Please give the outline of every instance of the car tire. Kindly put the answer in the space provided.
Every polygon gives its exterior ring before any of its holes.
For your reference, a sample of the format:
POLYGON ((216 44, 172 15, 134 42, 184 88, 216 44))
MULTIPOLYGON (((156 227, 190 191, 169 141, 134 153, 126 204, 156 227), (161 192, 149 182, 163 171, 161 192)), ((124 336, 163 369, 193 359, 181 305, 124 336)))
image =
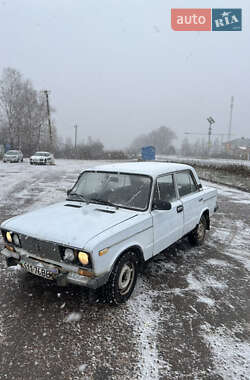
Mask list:
POLYGON ((108 282, 103 288, 103 297, 106 302, 116 306, 125 302, 128 300, 132 293, 136 284, 138 273, 138 258, 136 254, 132 251, 128 251, 119 258, 114 267, 112 271, 108 282))
POLYGON ((206 218, 203 214, 199 222, 199 223, 195 229, 188 234, 188 237, 191 244, 196 245, 200 245, 204 242, 206 234, 207 224, 206 218))

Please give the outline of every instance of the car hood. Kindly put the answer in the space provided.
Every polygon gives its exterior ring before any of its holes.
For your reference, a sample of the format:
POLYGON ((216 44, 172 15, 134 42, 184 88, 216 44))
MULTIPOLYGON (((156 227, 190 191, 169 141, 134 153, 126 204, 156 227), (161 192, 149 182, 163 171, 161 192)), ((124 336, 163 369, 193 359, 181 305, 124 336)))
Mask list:
POLYGON ((84 248, 88 241, 105 231, 114 226, 122 223, 129 219, 133 218, 137 216, 137 212, 132 210, 122 209, 117 209, 110 207, 97 204, 90 204, 67 201, 56 204, 9 219, 1 225, 2 228, 42 240, 50 241, 71 246, 77 248, 84 248))

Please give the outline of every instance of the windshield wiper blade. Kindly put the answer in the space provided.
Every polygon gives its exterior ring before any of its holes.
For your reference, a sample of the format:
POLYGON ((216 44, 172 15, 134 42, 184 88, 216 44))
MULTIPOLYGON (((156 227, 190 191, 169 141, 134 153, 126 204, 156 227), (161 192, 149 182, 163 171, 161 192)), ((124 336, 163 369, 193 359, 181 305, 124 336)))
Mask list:
MULTIPOLYGON (((84 196, 80 194, 75 192, 72 192, 68 194, 68 196, 72 196, 77 198, 81 200, 82 201, 89 203, 89 200, 84 197, 84 196)), ((67 200, 71 200, 72 199, 67 198, 67 200)))
POLYGON ((97 198, 92 198, 88 200, 90 201, 88 202, 92 202, 106 205, 118 208, 118 205, 117 205, 113 203, 112 202, 97 198))

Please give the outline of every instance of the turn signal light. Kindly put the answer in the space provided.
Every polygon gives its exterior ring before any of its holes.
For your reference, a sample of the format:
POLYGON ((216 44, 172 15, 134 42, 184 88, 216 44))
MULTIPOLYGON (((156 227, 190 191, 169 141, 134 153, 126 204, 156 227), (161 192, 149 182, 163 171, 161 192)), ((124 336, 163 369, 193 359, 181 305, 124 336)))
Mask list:
POLYGON ((78 270, 78 274, 79 274, 83 276, 89 277, 93 277, 94 275, 94 274, 85 270, 81 269, 78 270))
POLYGON ((13 252, 15 252, 15 251, 14 247, 10 246, 6 244, 5 247, 9 250, 13 252))
POLYGON ((101 256, 105 254, 109 251, 109 248, 106 248, 100 251, 99 252, 99 256, 101 256))

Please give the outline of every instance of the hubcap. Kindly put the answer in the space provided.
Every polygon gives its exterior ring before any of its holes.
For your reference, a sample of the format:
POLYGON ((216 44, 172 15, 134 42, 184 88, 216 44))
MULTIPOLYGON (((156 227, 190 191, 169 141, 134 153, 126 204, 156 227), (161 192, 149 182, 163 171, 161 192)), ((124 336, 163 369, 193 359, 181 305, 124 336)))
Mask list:
POLYGON ((133 263, 126 263, 122 268, 119 276, 118 285, 119 289, 121 294, 123 295, 129 292, 130 289, 133 283, 134 278, 135 274, 135 268, 133 263))
POLYGON ((203 223, 201 221, 198 226, 197 233, 197 234, 200 241, 204 236, 205 231, 205 227, 203 223))

